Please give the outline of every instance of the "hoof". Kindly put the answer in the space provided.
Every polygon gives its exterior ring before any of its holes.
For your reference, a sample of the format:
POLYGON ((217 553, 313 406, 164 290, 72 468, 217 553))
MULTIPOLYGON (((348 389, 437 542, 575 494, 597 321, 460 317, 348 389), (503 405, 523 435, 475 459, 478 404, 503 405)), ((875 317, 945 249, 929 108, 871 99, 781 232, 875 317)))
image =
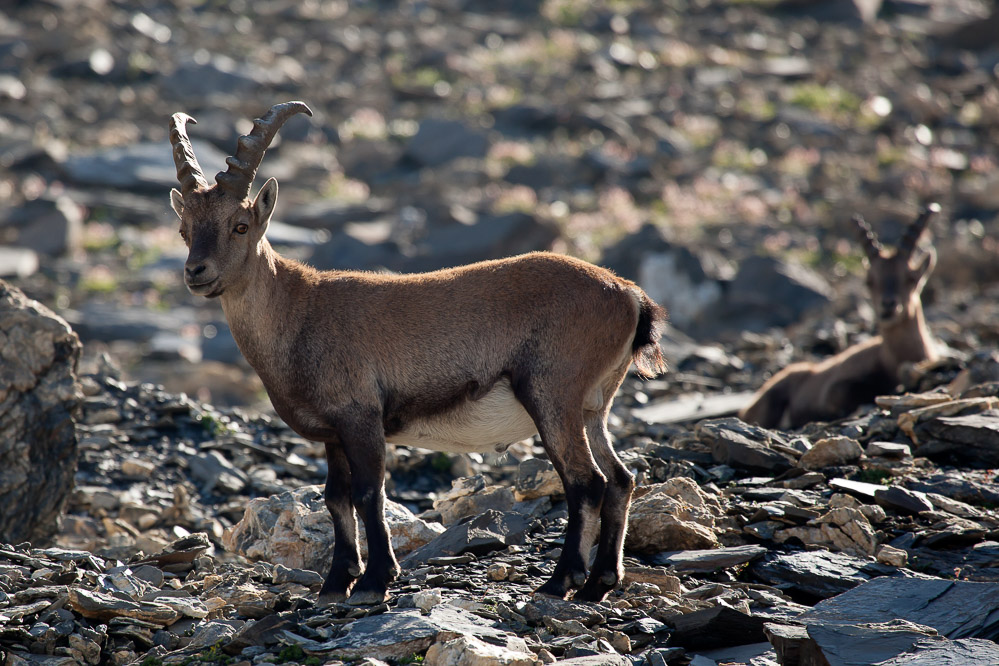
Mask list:
POLYGON ((356 591, 350 595, 346 602, 349 606, 367 606, 376 605, 386 601, 388 597, 387 592, 381 592, 369 590, 365 591, 356 591))
POLYGON ((534 594, 551 598, 560 599, 565 599, 568 591, 566 590, 565 586, 557 583, 553 580, 550 580, 534 591, 534 594))
POLYGON ((585 586, 577 592, 573 597, 573 601, 581 601, 598 603, 604 599, 609 590, 605 588, 598 588, 595 586, 585 586))
POLYGON ((346 593, 340 592, 328 592, 326 593, 321 593, 317 600, 317 605, 324 606, 334 604, 341 604, 345 602, 347 598, 346 593))

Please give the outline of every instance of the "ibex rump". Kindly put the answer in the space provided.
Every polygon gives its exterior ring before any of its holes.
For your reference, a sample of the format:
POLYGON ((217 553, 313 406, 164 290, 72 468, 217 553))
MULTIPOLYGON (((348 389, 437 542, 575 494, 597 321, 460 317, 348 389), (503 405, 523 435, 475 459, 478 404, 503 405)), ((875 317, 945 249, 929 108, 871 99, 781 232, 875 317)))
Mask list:
POLYGON ((612 400, 632 361, 649 377, 666 369, 658 342, 666 313, 635 285, 587 262, 548 253, 536 253, 424 274, 400 275, 316 270, 276 254, 264 236, 277 199, 277 182, 271 178, 253 199, 248 196, 256 169, 278 129, 292 114, 312 112, 299 101, 274 106, 239 143, 227 169, 209 186, 195 157, 185 128, 191 117, 178 113, 172 117, 171 138, 181 189, 170 193, 189 251, 184 278, 192 294, 219 298, 237 345, 264 383, 277 413, 301 436, 325 443, 329 469, 325 493, 335 532, 333 561, 319 600, 380 603, 398 570, 384 517, 385 442, 389 441, 446 451, 496 451, 537 432, 564 485, 570 509, 564 549, 552 576, 538 591, 560 597, 579 587, 576 598, 599 600, 621 580, 623 540, 634 480, 614 452, 606 424, 612 400), (355 510, 365 523, 369 558, 362 576, 355 510), (586 560, 599 528, 600 536, 592 571, 586 576, 586 560))
POLYGON ((776 374, 759 389, 750 405, 741 411, 740 416, 744 421, 770 428, 797 428, 811 421, 830 420, 845 416, 860 405, 872 402, 875 396, 893 392, 899 383, 899 369, 902 363, 936 359, 937 355, 931 335, 925 323, 920 295, 935 264, 937 255, 932 247, 924 251, 917 250, 917 243, 932 216, 940 210, 939 204, 930 204, 907 229, 895 251, 884 248, 870 227, 859 215, 852 218, 859 231, 868 267, 867 284, 878 315, 879 335, 850 347, 838 354, 818 363, 804 362, 792 364, 776 374))

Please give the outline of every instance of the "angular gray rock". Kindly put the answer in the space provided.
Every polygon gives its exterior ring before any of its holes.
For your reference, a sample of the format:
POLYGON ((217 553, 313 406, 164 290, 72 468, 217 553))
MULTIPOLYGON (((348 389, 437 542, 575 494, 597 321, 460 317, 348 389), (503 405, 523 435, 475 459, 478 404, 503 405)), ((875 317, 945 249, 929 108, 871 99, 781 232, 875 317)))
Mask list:
POLYGON ((878 489, 875 493, 875 501, 884 508, 894 510, 906 514, 917 514, 924 511, 929 511, 933 509, 933 505, 924 493, 908 490, 899 486, 889 486, 891 487, 878 489))
POLYGON ((73 418, 83 397, 75 374, 82 345, 64 320, 36 301, 29 299, 19 290, 0 280, 0 542, 17 543, 25 540, 44 541, 56 530, 58 518, 72 489, 77 466, 77 439, 73 418))
POLYGON ((480 158, 485 156, 489 148, 489 139, 483 132, 469 127, 459 122, 435 118, 427 118, 420 122, 419 129, 406 146, 405 156, 422 166, 437 167, 460 157, 469 157, 480 158))
POLYGON ((969 638, 995 639, 999 634, 999 584, 924 578, 878 577, 833 598, 819 602, 813 609, 799 616, 800 621, 807 624, 828 623, 879 623, 902 619, 931 627, 942 635, 952 639, 969 638))
POLYGON ((419 610, 401 609, 352 621, 341 635, 324 643, 303 638, 286 631, 284 635, 287 642, 300 645, 306 654, 352 660, 364 657, 398 660, 426 650, 441 637, 449 640, 461 636, 471 637, 518 652, 526 651, 526 645, 522 639, 494 627, 487 621, 465 610, 446 604, 439 604, 423 616, 419 610))
POLYGON ((916 431, 919 441, 915 448, 915 454, 937 459, 966 461, 988 466, 999 466, 999 410, 989 410, 980 413, 951 416, 941 416, 917 425, 916 431))
POLYGON ((766 547, 758 545, 746 545, 723 548, 702 550, 690 550, 671 553, 663 553, 650 557, 651 561, 657 564, 669 567, 677 573, 714 572, 727 568, 739 566, 755 560, 761 557, 768 551, 766 547))
POLYGON ((405 567, 411 567, 425 563, 432 558, 459 555, 466 553, 480 555, 505 548, 510 545, 519 545, 524 543, 528 532, 534 521, 529 517, 515 511, 501 512, 490 509, 477 516, 452 526, 431 541, 412 552, 400 562, 405 567))
POLYGON ((789 553, 773 553, 751 564, 750 569, 755 579, 785 591, 803 594, 824 599, 835 596, 866 582, 874 576, 891 571, 878 569, 875 562, 841 553, 818 550, 789 553))
POLYGON ((877 666, 940 666, 945 664, 949 666, 983 666, 987 664, 999 664, 999 648, 994 641, 981 639, 968 638, 954 641, 945 640, 923 639, 914 644, 911 651, 901 654, 882 662, 877 666))
POLYGON ((745 424, 734 417, 700 422, 695 429, 699 439, 710 447, 713 458, 716 462, 734 467, 767 472, 780 472, 788 469, 796 463, 794 457, 784 451, 773 450, 766 439, 770 431, 745 424))
POLYGON ((42 255, 55 257, 81 249, 82 244, 84 213, 82 207, 65 195, 53 198, 42 198, 27 202, 21 206, 6 213, 0 219, 0 242, 24 248, 28 248, 42 255))
MULTIPOLYGON (((171 146, 167 143, 143 143, 97 150, 91 153, 71 155, 63 165, 69 180, 82 185, 119 188, 140 191, 154 191, 158 193, 176 185, 176 167, 173 162, 171 146)), ((201 164, 207 173, 212 173, 212 167, 224 167, 225 154, 211 144, 197 140, 192 141, 201 164)))
POLYGON ((786 326, 799 320, 804 314, 826 306, 831 302, 832 290, 828 282, 815 271, 799 264, 788 263, 776 258, 754 255, 742 262, 725 293, 725 297, 717 306, 714 312, 715 318, 726 323, 729 328, 753 331, 764 331, 772 327, 786 326))
POLYGON ((807 633, 830 664, 845 666, 865 666, 891 658, 910 649, 918 642, 936 637, 936 631, 931 628, 903 620, 895 620, 884 623, 842 624, 830 623, 808 624, 807 633))

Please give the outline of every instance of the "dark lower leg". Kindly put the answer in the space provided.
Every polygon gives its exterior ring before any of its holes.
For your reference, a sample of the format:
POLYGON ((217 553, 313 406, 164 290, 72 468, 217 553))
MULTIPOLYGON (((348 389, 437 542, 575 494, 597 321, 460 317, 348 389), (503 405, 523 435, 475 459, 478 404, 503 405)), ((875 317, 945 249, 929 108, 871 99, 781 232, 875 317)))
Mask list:
POLYGON ((390 543, 390 535, 384 512, 385 445, 383 440, 376 444, 366 443, 350 455, 352 501, 365 526, 368 553, 366 571, 355 584, 347 603, 358 605, 381 603, 386 597, 388 586, 400 571, 390 543))
POLYGON ((350 587, 354 580, 361 575, 361 566, 357 538, 357 524, 351 497, 351 480, 349 466, 341 446, 334 443, 326 443, 328 471, 325 492, 325 501, 332 518, 334 530, 334 547, 331 566, 318 598, 320 603, 337 603, 345 601, 350 587))
POLYGON ((603 473, 607 476, 608 482, 600 515, 601 532, 592 569, 586 583, 576 595, 577 599, 598 601, 619 584, 623 576, 622 555, 630 503, 634 485, 633 477, 620 461, 613 449, 602 417, 595 415, 587 421, 587 432, 595 460, 603 473))
POLYGON ((568 507, 568 523, 562 552, 551 578, 539 588, 538 592, 563 599, 570 590, 577 589, 583 585, 586 579, 586 565, 589 552, 599 528, 599 515, 603 501, 606 481, 594 462, 589 450, 582 424, 578 423, 578 429, 570 425, 554 432, 549 428, 539 427, 545 448, 565 488, 568 507))

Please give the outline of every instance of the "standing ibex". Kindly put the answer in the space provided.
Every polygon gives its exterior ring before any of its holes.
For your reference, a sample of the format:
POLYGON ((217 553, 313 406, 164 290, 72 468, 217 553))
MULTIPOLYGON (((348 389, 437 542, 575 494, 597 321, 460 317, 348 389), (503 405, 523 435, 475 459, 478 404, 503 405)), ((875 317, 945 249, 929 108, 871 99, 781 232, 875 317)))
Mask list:
POLYGON ((194 154, 185 124, 194 120, 182 112, 172 116, 171 137, 181 190, 171 190, 171 204, 181 220, 180 232, 190 250, 183 277, 192 294, 219 298, 238 347, 261 378, 277 413, 301 436, 324 442, 329 466, 325 494, 335 531, 333 561, 319 599, 363 604, 381 602, 398 569, 383 512, 386 441, 451 452, 494 451, 539 432, 546 452, 563 482, 570 512, 563 552, 542 593, 562 597, 577 587, 576 599, 600 600, 621 580, 623 543, 634 480, 613 450, 606 424, 612 400, 632 361, 646 377, 666 370, 658 343, 666 313, 634 284, 586 262, 549 253, 536 253, 424 274, 402 275, 317 270, 276 254, 264 236, 279 190, 271 178, 251 200, 250 187, 267 147, 288 117, 311 112, 301 101, 275 105, 238 144, 237 153, 209 187, 194 154), (365 524, 369 560, 362 576, 355 509, 365 524), (600 529, 593 571, 586 577, 586 559, 600 529))
POLYGON ((853 219, 860 233, 868 265, 867 284, 878 315, 880 335, 850 347, 838 354, 819 363, 801 362, 788 366, 765 383, 740 415, 744 421, 767 427, 797 428, 811 421, 829 420, 845 416, 860 405, 872 402, 875 396, 893 392, 899 383, 899 369, 902 363, 931 360, 937 357, 932 338, 924 319, 920 295, 937 259, 933 247, 917 252, 917 243, 932 216, 940 210, 939 204, 929 205, 907 229, 895 251, 884 249, 869 225, 857 214, 853 219))

